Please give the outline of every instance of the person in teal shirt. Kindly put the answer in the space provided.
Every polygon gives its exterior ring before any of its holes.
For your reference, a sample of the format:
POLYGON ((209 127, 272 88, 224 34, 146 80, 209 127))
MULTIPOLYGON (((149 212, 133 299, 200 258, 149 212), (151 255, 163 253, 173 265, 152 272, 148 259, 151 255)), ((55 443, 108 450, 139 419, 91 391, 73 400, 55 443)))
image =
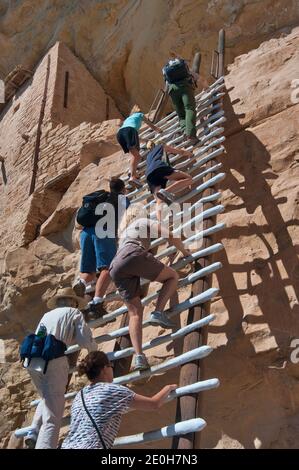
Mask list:
POLYGON ((130 184, 135 187, 142 187, 142 183, 140 183, 137 172, 137 166, 141 159, 140 153, 139 152, 140 148, 138 132, 141 127, 142 123, 144 122, 153 130, 160 133, 161 131, 158 127, 153 124, 140 110, 139 105, 134 105, 132 109, 131 113, 129 117, 125 119, 117 134, 117 139, 125 154, 129 153, 131 154, 130 171, 130 184))

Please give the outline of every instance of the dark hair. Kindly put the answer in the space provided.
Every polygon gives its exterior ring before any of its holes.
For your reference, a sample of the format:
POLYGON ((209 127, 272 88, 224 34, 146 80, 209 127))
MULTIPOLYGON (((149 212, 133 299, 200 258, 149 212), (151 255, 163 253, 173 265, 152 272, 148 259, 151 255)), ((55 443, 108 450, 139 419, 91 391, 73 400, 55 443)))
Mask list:
POLYGON ((104 367, 110 364, 109 360, 107 356, 104 352, 100 351, 92 351, 79 363, 78 368, 78 373, 80 376, 86 374, 89 380, 93 380, 98 377, 104 367))
POLYGON ((109 184, 110 188, 110 191, 116 193, 120 193, 125 188, 125 184, 124 181, 119 178, 115 177, 112 177, 110 180, 109 184))

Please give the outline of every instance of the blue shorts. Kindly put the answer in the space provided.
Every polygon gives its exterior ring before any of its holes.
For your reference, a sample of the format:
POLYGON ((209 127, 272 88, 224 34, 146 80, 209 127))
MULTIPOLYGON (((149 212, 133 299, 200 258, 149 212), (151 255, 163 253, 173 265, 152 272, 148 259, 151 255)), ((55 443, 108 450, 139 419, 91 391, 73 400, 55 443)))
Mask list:
POLYGON ((82 231, 80 235, 81 257, 80 272, 85 273, 94 273, 104 268, 108 268, 111 262, 115 256, 117 251, 116 240, 113 238, 103 238, 101 239, 96 236, 94 227, 85 227, 82 231))

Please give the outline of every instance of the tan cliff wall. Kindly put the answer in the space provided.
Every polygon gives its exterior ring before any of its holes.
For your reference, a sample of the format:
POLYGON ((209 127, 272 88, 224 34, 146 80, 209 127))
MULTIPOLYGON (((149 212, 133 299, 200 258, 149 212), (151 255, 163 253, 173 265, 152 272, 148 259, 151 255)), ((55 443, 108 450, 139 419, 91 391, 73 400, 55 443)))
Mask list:
MULTIPOLYGON (((206 447, 298 447, 298 366, 290 362, 290 340, 298 335, 298 268, 295 251, 298 235, 298 104, 291 103, 290 82, 298 71, 298 28, 292 33, 284 38, 268 41, 246 55, 239 57, 231 67, 226 78, 228 93, 225 102, 227 125, 226 155, 221 157, 227 177, 221 185, 226 212, 217 219, 227 222, 227 229, 220 234, 226 251, 217 255, 224 268, 213 279, 213 285, 220 285, 220 296, 213 301, 211 310, 217 314, 217 320, 210 326, 208 340, 216 351, 204 361, 204 378, 220 377, 221 388, 203 394, 202 406, 199 413, 209 424, 201 436, 201 446, 206 447)), ((44 211, 35 227, 41 225, 35 233, 26 227, 35 213, 28 208, 28 185, 12 185, 13 163, 6 186, 1 179, 0 201, 9 189, 10 199, 6 199, 5 210, 11 210, 11 218, 4 217, 1 206, 2 257, 0 261, 0 336, 5 348, 5 363, 0 364, 0 446, 7 447, 11 431, 30 422, 29 401, 37 396, 26 373, 19 365, 17 352, 19 343, 26 333, 31 332, 46 309, 46 302, 51 291, 59 285, 69 285, 77 272, 79 259, 78 234, 74 227, 74 215, 83 194, 106 184, 108 176, 125 174, 128 163, 116 145, 114 137, 118 120, 93 124, 87 122, 73 128, 67 125, 49 126, 50 137, 42 152, 45 178, 38 181, 40 186, 33 196, 44 211), (73 158, 70 167, 58 168, 55 156, 59 150, 68 157, 60 161, 69 161, 69 151, 73 158), (10 208, 9 201, 16 201, 17 205, 10 208), (62 180, 56 179, 57 173, 64 175, 62 180)), ((150 430, 174 421, 176 404, 170 403, 156 414, 135 413, 124 418, 120 435, 150 430)), ((177 383, 179 370, 150 379, 149 383, 133 387, 140 393, 154 393, 165 383, 177 383)), ((170 343, 150 351, 150 362, 154 364, 179 353, 182 344, 170 343)), ((98 334, 117 328, 117 322, 96 330, 98 334)), ((144 333, 144 341, 151 339, 156 331, 149 327, 144 333)), ((147 445, 154 448, 172 445, 168 440, 147 445)), ((70 390, 77 389, 82 382, 75 377, 70 390)), ((104 351, 112 350, 114 342, 104 343, 104 351)), ((22 174, 25 181, 30 174, 30 167, 22 174)), ((185 289, 181 294, 185 299, 190 293, 185 289)), ((182 315, 181 324, 186 323, 186 315, 182 315)), ((13 152, 5 158, 14 158, 13 152)))
POLYGON ((291 340, 299 337, 299 267, 298 262, 299 168, 299 104, 291 101, 291 82, 298 75, 299 59, 299 30, 297 27, 287 38, 265 42, 258 49, 236 59, 226 78, 227 95, 224 102, 227 119, 225 147, 227 154, 222 160, 227 177, 220 186, 223 191, 222 203, 226 206, 225 212, 217 219, 226 223, 228 228, 220 234, 225 248, 217 257, 223 264, 223 269, 218 272, 214 284, 220 287, 220 296, 212 302, 211 310, 218 318, 209 329, 208 342, 217 350, 204 361, 205 374, 209 377, 219 376, 221 387, 216 392, 204 394, 201 413, 209 424, 201 437, 203 447, 298 448, 299 386, 299 366, 291 362, 291 340))
POLYGON ((23 0, 15 3, 5 0, 1 2, 0 15, 0 48, 2 52, 0 60, 0 78, 10 72, 16 64, 23 64, 30 68, 34 66, 50 47, 57 41, 63 41, 87 67, 103 87, 106 92, 113 97, 121 112, 127 112, 130 106, 136 101, 144 108, 148 108, 162 82, 161 70, 172 48, 190 60, 197 47, 202 51, 202 70, 205 77, 209 76, 211 51, 215 48, 219 29, 225 27, 227 36, 227 64, 231 63, 236 57, 258 46, 263 41, 275 36, 288 33, 294 25, 298 24, 299 13, 297 0, 140 0, 112 0, 108 1, 90 0, 65 2, 58 0, 23 0))

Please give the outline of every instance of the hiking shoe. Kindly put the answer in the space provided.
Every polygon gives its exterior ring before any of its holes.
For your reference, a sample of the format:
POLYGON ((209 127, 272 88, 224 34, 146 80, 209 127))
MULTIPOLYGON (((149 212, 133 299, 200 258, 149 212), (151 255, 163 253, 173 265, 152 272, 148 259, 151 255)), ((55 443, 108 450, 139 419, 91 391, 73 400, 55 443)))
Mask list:
POLYGON ((84 297, 85 293, 85 289, 86 289, 85 285, 79 277, 72 286, 73 290, 78 297, 84 297))
POLYGON ((104 307, 102 302, 96 303, 95 303, 92 301, 88 303, 88 310, 87 308, 88 317, 90 320, 97 319, 102 317, 108 313, 104 307))
POLYGON ((131 187, 139 189, 143 187, 143 185, 141 181, 136 178, 132 178, 132 176, 129 180, 129 183, 131 187))
POLYGON ((190 144, 194 146, 198 144, 200 142, 198 138, 195 136, 193 137, 188 137, 190 144))
POLYGON ((156 194, 157 197, 168 205, 170 205, 176 201, 174 200, 176 200, 174 195, 163 189, 160 189, 156 194))
POLYGON ((164 312, 161 312, 155 311, 151 313, 150 319, 149 321, 150 325, 155 326, 160 326, 167 329, 173 328, 175 326, 170 320, 164 312))
POLYGON ((27 448, 29 449, 33 449, 35 448, 38 436, 38 433, 34 430, 32 430, 28 432, 24 439, 24 442, 27 448))
POLYGON ((135 357, 135 362, 132 371, 145 370, 150 368, 150 366, 145 355, 143 354, 136 354, 135 357))

